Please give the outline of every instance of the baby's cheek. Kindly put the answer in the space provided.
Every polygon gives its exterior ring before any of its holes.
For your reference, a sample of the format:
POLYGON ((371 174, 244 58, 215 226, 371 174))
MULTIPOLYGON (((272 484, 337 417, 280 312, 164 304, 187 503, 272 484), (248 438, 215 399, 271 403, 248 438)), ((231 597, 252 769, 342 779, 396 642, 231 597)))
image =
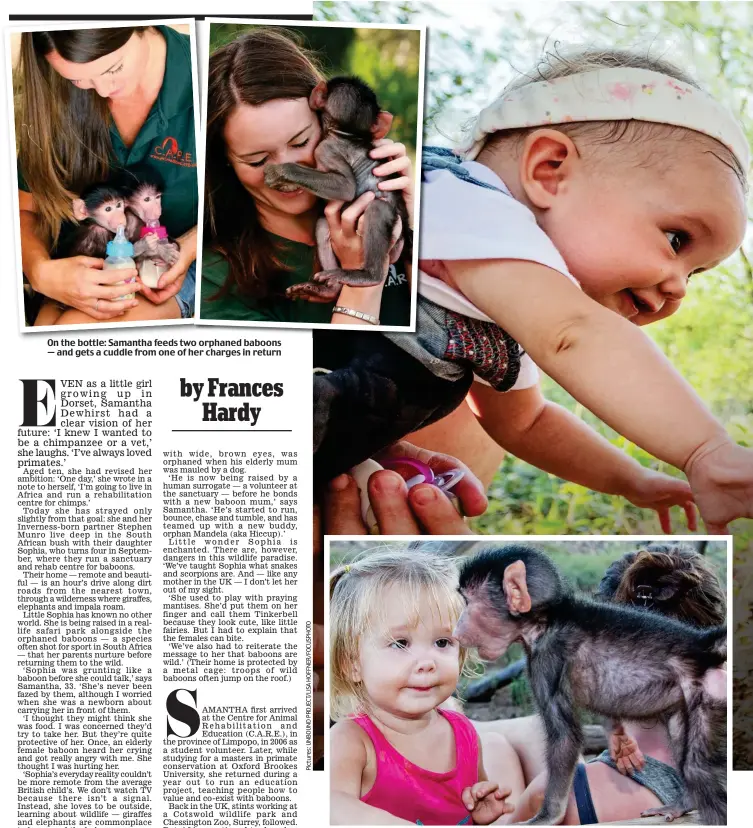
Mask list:
POLYGON ((460 656, 457 649, 449 650, 447 656, 444 657, 445 669, 447 675, 452 678, 453 676, 457 680, 460 674, 460 656))

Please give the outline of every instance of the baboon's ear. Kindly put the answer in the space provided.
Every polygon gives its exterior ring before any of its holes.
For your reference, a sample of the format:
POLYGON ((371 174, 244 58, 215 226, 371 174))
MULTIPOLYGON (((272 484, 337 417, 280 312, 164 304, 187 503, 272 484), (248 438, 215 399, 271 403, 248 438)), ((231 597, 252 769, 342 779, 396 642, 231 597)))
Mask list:
POLYGON ((375 125, 371 129, 373 140, 377 140, 386 136, 390 129, 393 121, 393 115, 386 111, 380 111, 375 125))
POLYGON ((532 604, 527 585, 525 564, 521 559, 505 567, 503 578, 503 589, 507 602, 508 611, 514 616, 529 612, 532 604))
POLYGON ((678 594, 679 590, 678 586, 670 584, 660 587, 655 596, 657 601, 668 601, 674 598, 678 594))
POLYGON ((81 199, 74 199, 72 203, 73 213, 75 220, 82 221, 89 217, 88 209, 86 207, 85 202, 81 199))
POLYGON ((319 81, 310 94, 309 101, 309 105, 312 110, 319 111, 323 110, 325 108, 327 97, 327 85, 325 81, 319 81))

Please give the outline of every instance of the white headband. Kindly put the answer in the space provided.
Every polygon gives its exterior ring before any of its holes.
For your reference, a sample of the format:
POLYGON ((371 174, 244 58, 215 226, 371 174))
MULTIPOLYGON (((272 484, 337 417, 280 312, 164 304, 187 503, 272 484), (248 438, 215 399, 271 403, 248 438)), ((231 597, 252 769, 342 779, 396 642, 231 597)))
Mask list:
POLYGON ((709 135, 727 146, 747 173, 750 161, 750 149, 741 125, 725 107, 703 91, 660 73, 642 69, 624 68, 602 68, 552 80, 532 83, 503 94, 480 113, 473 127, 472 143, 463 150, 466 160, 473 160, 480 152, 490 134, 501 130, 587 121, 609 121, 636 120, 674 125, 709 135))

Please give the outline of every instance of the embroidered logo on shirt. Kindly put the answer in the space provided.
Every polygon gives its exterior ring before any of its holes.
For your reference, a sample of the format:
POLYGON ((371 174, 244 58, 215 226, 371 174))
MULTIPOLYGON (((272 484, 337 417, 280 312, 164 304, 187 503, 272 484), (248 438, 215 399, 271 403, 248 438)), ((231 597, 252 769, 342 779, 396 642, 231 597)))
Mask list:
POLYGON ((177 140, 173 136, 169 136, 153 148, 151 156, 153 159, 186 167, 196 167, 193 153, 188 152, 184 152, 180 150, 177 140))
POLYGON ((405 273, 398 273, 394 264, 389 264, 388 273, 385 285, 386 287, 399 285, 407 282, 407 277, 405 273))

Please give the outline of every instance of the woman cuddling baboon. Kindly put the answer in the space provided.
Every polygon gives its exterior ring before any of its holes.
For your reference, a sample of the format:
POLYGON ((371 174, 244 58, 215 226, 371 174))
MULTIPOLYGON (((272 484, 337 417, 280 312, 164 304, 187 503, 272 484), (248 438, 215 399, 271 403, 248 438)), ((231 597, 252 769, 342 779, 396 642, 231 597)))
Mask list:
MULTIPOLYGON (((370 287, 342 287, 336 300, 330 296, 321 301, 293 301, 285 291, 308 281, 322 269, 316 255, 316 223, 323 215, 328 222, 333 252, 344 270, 360 270, 365 257, 360 219, 376 195, 368 191, 348 205, 340 201, 323 202, 307 189, 270 187, 264 178, 270 166, 290 163, 315 168, 314 154, 324 135, 319 116, 309 103, 313 91, 324 80, 321 70, 294 33, 259 26, 212 52, 209 62, 204 246, 201 313, 202 319, 296 323, 370 324, 354 316, 333 312, 339 305, 391 326, 409 324, 410 287, 408 278, 388 279, 389 260, 383 262, 380 283, 370 287)), ((389 193, 401 190, 409 216, 412 208, 410 163, 403 145, 381 137, 368 155, 379 163, 372 172, 379 178, 378 190, 389 193)))

